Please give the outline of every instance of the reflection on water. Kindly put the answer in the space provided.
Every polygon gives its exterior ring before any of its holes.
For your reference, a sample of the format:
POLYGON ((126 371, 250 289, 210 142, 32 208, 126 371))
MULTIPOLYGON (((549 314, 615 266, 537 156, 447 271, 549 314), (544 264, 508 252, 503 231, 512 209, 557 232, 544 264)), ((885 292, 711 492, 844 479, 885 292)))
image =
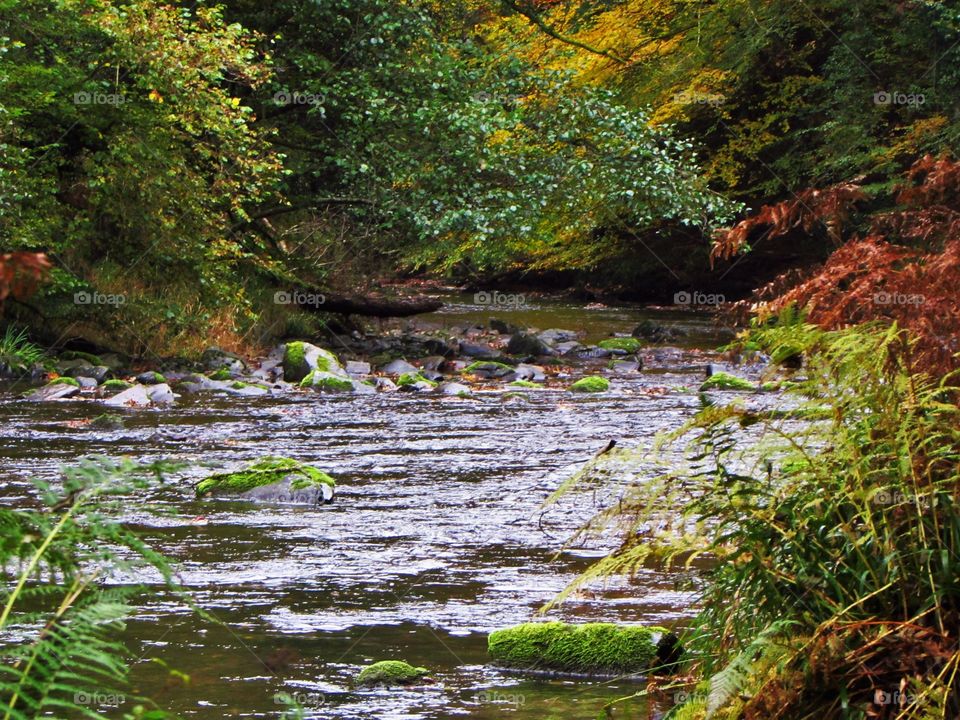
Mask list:
MULTIPOLYGON (((605 704, 643 688, 636 679, 596 680, 520 677, 486 665, 485 633, 526 620, 605 550, 603 540, 554 555, 570 532, 617 492, 617 488, 571 497, 545 511, 540 505, 560 481, 613 437, 623 446, 645 443, 663 428, 674 427, 699 406, 697 395, 683 389, 700 383, 703 356, 676 349, 648 359, 648 371, 616 378, 613 392, 597 397, 573 397, 561 390, 528 392, 527 401, 505 401, 500 392, 480 393, 476 399, 400 395, 343 397, 308 395, 286 398, 185 398, 172 410, 128 411, 125 429, 98 432, 75 423, 103 411, 93 403, 27 404, 8 392, 0 396, 0 465, 7 479, 2 499, 10 505, 30 496, 29 475, 55 476, 57 467, 83 454, 127 455, 144 460, 179 458, 192 466, 153 499, 168 512, 160 517, 131 501, 129 519, 158 547, 176 560, 182 582, 224 625, 206 623, 167 596, 146 598, 129 630, 129 643, 138 657, 134 688, 181 714, 198 718, 277 717, 282 709, 275 696, 283 691, 301 702, 310 718, 596 718, 605 704), (336 503, 312 509, 192 499, 192 484, 212 466, 228 466, 268 454, 293 456, 329 471, 339 481, 336 503), (408 690, 353 690, 350 681, 360 665, 379 659, 400 659, 432 669, 433 684, 408 690), (154 659, 189 675, 186 685, 154 659)), ((551 614, 556 618, 674 624, 690 617, 693 578, 649 568, 632 578, 582 593, 551 614)), ((628 332, 642 315, 629 309, 523 308, 510 313, 460 305, 425 320, 455 326, 494 316, 540 327, 589 327, 593 333, 628 332)), ((634 702, 612 712, 615 718, 651 717, 644 703, 634 702)), ((689 338, 708 345, 710 323, 688 320, 689 338)))

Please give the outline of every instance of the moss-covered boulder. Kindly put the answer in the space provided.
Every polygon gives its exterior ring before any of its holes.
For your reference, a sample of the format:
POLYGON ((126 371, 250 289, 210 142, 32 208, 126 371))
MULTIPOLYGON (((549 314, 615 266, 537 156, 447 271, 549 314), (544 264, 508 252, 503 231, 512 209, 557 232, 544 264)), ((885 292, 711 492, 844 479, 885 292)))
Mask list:
POLYGON ((619 350, 630 354, 638 352, 642 346, 641 341, 635 337, 617 337, 603 340, 597 345, 601 348, 607 350, 619 350))
POLYGON ((756 383, 746 379, 735 376, 725 372, 713 372, 700 387, 700 391, 713 390, 747 390, 752 391, 757 389, 756 383))
POLYGON ((305 388, 311 388, 319 392, 352 392, 355 388, 356 381, 349 377, 336 374, 320 370, 314 370, 301 380, 300 387, 305 388))
POLYGON ((293 383, 300 382, 311 374, 317 371, 339 376, 348 377, 346 372, 335 355, 328 351, 306 342, 297 341, 285 344, 282 364, 285 381, 293 383))
POLYGON ((314 504, 332 501, 335 487, 334 478, 314 467, 289 458, 279 457, 265 457, 241 470, 210 475, 196 486, 196 497, 221 496, 235 496, 240 498, 273 502, 288 502, 314 504))
POLYGON ((356 686, 365 687, 380 685, 392 686, 401 685, 410 685, 418 683, 428 676, 429 672, 426 668, 416 667, 402 661, 387 660, 374 663, 366 667, 357 675, 355 682, 356 686))
POLYGON ((665 638, 674 638, 674 644, 670 649, 675 650, 675 638, 663 628, 594 623, 575 625, 559 622, 528 623, 493 632, 488 636, 488 651, 492 658, 505 665, 516 668, 605 675, 648 671, 662 665, 660 643, 665 638))
POLYGON ((608 390, 610 386, 609 380, 598 376, 590 376, 580 379, 568 388, 571 392, 586 393, 595 393, 604 392, 608 390))

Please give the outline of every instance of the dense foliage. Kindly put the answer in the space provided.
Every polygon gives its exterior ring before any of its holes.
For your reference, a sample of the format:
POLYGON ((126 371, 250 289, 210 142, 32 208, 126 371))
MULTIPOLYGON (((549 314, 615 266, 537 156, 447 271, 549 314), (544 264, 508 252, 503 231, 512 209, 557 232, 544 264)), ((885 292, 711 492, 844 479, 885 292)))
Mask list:
MULTIPOLYGON (((960 713, 958 626, 958 586, 960 426, 949 380, 936 380, 917 372, 914 342, 900 329, 878 327, 826 332, 785 314, 777 326, 756 330, 752 340, 776 358, 802 353, 808 360, 779 409, 759 408, 747 400, 707 406, 683 428, 663 438, 654 456, 672 447, 687 448, 685 464, 672 463, 659 477, 646 476, 589 526, 591 533, 614 527, 622 532, 622 547, 590 569, 580 582, 620 572, 629 573, 651 561, 688 562, 704 553, 711 559, 696 626, 687 639, 692 667, 706 679, 675 718, 947 718, 960 713)), ((618 478, 630 456, 607 454, 585 470, 578 479, 593 478, 607 465, 618 478)))

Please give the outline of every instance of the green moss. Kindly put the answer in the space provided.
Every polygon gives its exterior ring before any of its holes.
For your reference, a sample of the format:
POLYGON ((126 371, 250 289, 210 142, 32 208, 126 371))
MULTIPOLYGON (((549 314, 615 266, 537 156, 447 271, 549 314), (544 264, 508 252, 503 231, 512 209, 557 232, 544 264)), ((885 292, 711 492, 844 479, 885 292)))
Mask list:
POLYGON ((429 384, 433 387, 437 387, 438 383, 430 380, 426 378, 419 373, 408 372, 400 375, 396 383, 398 387, 410 386, 420 382, 425 382, 429 384))
POLYGON ((729 390, 757 390, 756 384, 751 381, 723 372, 717 372, 712 375, 700 386, 700 390, 703 391, 714 389, 729 390))
POLYGON ((514 370, 513 366, 500 362, 488 360, 473 362, 462 371, 464 373, 473 373, 481 369, 485 369, 489 370, 493 367, 510 371, 514 370))
POLYGON ((508 385, 514 387, 531 388, 541 388, 542 386, 540 384, 525 380, 515 380, 508 385))
POLYGON ((628 353, 636 353, 641 349, 642 343, 637 338, 631 337, 620 337, 616 338, 611 338, 601 341, 597 347, 608 350, 622 350, 628 353))
POLYGON ((657 652, 658 636, 668 632, 662 628, 616 625, 609 623, 594 623, 575 625, 559 622, 528 623, 493 632, 488 636, 488 651, 494 659, 511 666, 532 669, 546 669, 567 672, 581 672, 607 674, 642 672, 658 665, 657 652))
POLYGON ((232 389, 240 390, 249 387, 255 387, 261 389, 270 389, 266 386, 261 384, 255 383, 248 383, 240 381, 237 381, 231 384, 232 389))
POLYGON ((95 366, 99 366, 104 364, 99 356, 81 351, 66 351, 60 354, 60 358, 64 360, 84 360, 95 366))
POLYGON ((105 390, 113 392, 119 392, 130 388, 133 385, 123 380, 115 379, 110 379, 103 383, 102 388, 105 390))
POLYGON ((353 390, 353 384, 352 380, 333 375, 325 371, 317 370, 312 372, 300 382, 300 387, 309 388, 313 388, 318 390, 341 391, 349 391, 353 390))
POLYGON ((232 377, 230 371, 225 368, 221 368, 209 375, 210 380, 221 381, 229 381, 232 377))
POLYGON ((783 388, 780 382, 773 381, 769 381, 761 384, 759 389, 764 392, 775 392, 783 388))
POLYGON ((334 487, 335 481, 327 474, 314 467, 289 458, 279 457, 265 457, 239 471, 210 475, 196 486, 196 496, 201 497, 218 493, 242 493, 255 488, 279 482, 291 477, 291 490, 300 490, 325 484, 334 487))
POLYGON ((164 384, 168 382, 164 375, 158 372, 154 371, 153 373, 154 383, 157 384, 164 384))
POLYGON ((355 681, 357 686, 386 685, 408 685, 413 684, 427 676, 429 672, 426 668, 416 667, 402 661, 387 660, 371 664, 362 670, 357 676, 355 681))
POLYGON ((62 376, 55 379, 48 383, 48 385, 69 385, 75 387, 79 387, 79 382, 75 378, 64 376, 62 376))
POLYGON ((579 380, 570 386, 569 390, 573 392, 577 392, 594 393, 607 391, 611 385, 607 379, 597 376, 589 376, 579 380))

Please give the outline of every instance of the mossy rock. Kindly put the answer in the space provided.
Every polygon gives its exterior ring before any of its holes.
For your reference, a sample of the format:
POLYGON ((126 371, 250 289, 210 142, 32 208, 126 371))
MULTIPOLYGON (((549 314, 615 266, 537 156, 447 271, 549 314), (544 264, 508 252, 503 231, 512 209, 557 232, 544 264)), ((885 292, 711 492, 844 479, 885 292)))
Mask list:
POLYGON ((735 376, 725 372, 716 372, 709 377, 700 387, 700 391, 713 390, 746 390, 753 391, 757 389, 756 383, 746 379, 735 376))
POLYGON ((500 362, 489 360, 480 360, 472 363, 462 370, 463 373, 471 374, 481 370, 498 369, 506 371, 512 371, 516 370, 513 366, 500 362))
POLYGON ((374 663, 364 668, 356 677, 355 684, 359 687, 381 685, 391 686, 415 684, 428 676, 429 672, 426 668, 413 666, 403 661, 388 660, 374 663))
POLYGON ((398 387, 402 387, 416 385, 417 383, 424 382, 434 387, 438 387, 438 383, 428 379, 419 373, 405 373, 400 375, 396 383, 398 387))
POLYGON ((328 372, 320 370, 314 370, 300 382, 300 387, 307 388, 311 388, 318 391, 335 392, 349 392, 354 389, 353 380, 348 377, 344 377, 328 372))
POLYGON ((94 417, 90 422, 89 426, 94 429, 103 430, 116 430, 124 428, 123 417, 113 414, 106 413, 94 417))
POLYGON ((257 383, 249 383, 241 381, 234 381, 230 387, 235 390, 241 390, 245 388, 253 387, 265 390, 269 390, 269 387, 265 385, 257 383))
POLYGON ((301 381, 315 372, 321 372, 347 376, 336 356, 332 353, 324 349, 302 341, 286 343, 282 364, 285 380, 292 383, 301 381))
POLYGON ((507 385, 511 387, 530 388, 536 389, 544 387, 540 384, 525 380, 516 380, 507 385))
POLYGON ((663 628, 594 623, 575 625, 559 622, 528 623, 493 632, 488 636, 488 650, 492 658, 508 666, 525 669, 608 675, 614 674, 644 672, 662 665, 658 652, 658 644, 663 638, 674 637, 663 628))
POLYGON ((320 490, 324 499, 332 498, 332 491, 335 486, 334 478, 314 467, 289 458, 279 457, 265 457, 239 471, 211 475, 200 482, 195 489, 197 497, 216 495, 240 495, 259 488, 281 483, 289 483, 289 491, 293 493, 306 490, 320 490))
POLYGON ((573 392, 588 393, 597 393, 609 390, 610 384, 608 379, 597 376, 589 376, 581 379, 570 386, 569 390, 573 392))
POLYGON ((598 343, 598 347, 607 350, 621 350, 631 354, 639 351, 642 347, 641 341, 634 337, 619 337, 606 339, 598 343))
POLYGON ((233 376, 231 372, 226 368, 220 368, 209 375, 209 379, 216 381, 227 381, 231 380, 233 376))
POLYGON ((106 381, 105 381, 101 387, 103 391, 108 392, 113 394, 121 392, 130 388, 134 385, 123 380, 115 379, 111 379, 106 381))
POLYGON ((68 385, 79 388, 80 387, 79 383, 76 379, 71 377, 62 376, 55 379, 48 383, 48 385, 68 385))

